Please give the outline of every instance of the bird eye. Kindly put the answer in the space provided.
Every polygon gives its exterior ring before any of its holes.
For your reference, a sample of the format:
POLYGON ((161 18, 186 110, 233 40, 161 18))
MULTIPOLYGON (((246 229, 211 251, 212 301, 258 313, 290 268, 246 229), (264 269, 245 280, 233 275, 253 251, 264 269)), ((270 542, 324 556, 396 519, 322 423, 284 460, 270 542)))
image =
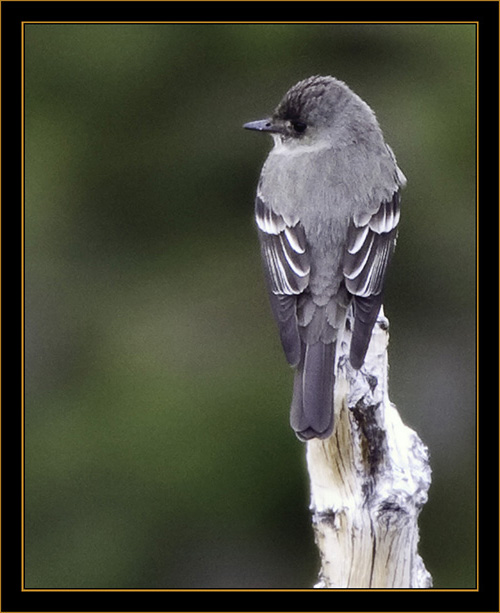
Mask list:
POLYGON ((297 121, 292 121, 291 124, 296 133, 302 133, 306 131, 307 126, 305 123, 297 121))

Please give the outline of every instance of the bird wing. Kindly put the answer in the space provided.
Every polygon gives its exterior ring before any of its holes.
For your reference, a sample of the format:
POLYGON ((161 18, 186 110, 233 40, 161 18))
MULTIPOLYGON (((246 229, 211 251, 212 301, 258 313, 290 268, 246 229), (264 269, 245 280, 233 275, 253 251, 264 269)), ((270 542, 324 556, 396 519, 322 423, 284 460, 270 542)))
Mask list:
POLYGON ((278 324, 281 340, 288 362, 295 366, 299 363, 301 355, 301 345, 298 331, 296 305, 297 297, 308 286, 310 271, 310 262, 304 229, 298 220, 290 220, 275 212, 267 204, 259 194, 256 199, 255 212, 266 278, 273 314, 278 324))
POLYGON ((396 190, 391 200, 382 203, 376 212, 365 212, 354 216, 350 224, 343 267, 346 288, 354 296, 354 328, 351 343, 350 360, 354 368, 360 368, 363 364, 373 328, 382 303, 382 291, 388 265, 395 247, 400 213, 400 193, 396 190))

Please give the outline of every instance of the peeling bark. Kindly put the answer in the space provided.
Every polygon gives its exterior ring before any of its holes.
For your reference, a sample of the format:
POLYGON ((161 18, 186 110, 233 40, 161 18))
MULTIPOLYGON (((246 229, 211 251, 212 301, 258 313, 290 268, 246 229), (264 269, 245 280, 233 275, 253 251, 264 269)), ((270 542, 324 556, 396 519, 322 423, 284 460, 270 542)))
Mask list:
POLYGON ((307 461, 311 484, 311 510, 316 542, 320 553, 321 566, 317 588, 430 588, 433 582, 417 550, 419 535, 417 522, 419 513, 426 500, 431 478, 427 449, 414 431, 404 425, 388 394, 388 322, 381 309, 363 368, 357 372, 350 365, 348 357, 350 333, 346 333, 340 348, 335 396, 335 427, 331 437, 325 440, 314 439, 307 444, 307 461))

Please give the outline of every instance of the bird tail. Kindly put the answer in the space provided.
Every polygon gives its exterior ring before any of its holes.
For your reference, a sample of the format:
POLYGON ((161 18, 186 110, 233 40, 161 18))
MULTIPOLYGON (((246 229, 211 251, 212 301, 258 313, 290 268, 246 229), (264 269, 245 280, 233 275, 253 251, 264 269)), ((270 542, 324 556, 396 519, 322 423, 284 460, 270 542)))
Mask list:
POLYGON ((298 438, 303 441, 313 438, 325 439, 332 434, 334 422, 334 395, 335 373, 335 343, 325 343, 319 341, 313 344, 303 346, 303 355, 295 373, 293 397, 291 407, 290 422, 298 438))

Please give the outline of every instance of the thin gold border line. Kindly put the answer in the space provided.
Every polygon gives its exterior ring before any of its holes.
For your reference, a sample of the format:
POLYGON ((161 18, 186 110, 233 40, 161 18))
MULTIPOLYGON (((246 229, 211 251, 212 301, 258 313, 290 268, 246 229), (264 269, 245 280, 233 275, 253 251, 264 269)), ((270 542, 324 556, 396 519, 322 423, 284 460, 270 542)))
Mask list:
MULTIPOLYGON (((24 21, 20 23, 24 25, 38 24, 61 25, 74 24, 87 25, 108 24, 115 25, 141 25, 174 24, 192 24, 196 25, 203 24, 228 25, 273 25, 290 24, 294 25, 348 24, 369 25, 373 24, 382 25, 404 24, 419 25, 440 25, 457 24, 478 25, 479 21, 432 21, 428 22, 422 21, 336 21, 207 21, 125 21, 67 21, 24 21)), ((87 0, 90 1, 101 1, 99 0, 87 0)), ((321 1, 332 1, 330 0, 318 0, 321 1)), ((264 2, 268 0, 259 0, 264 2)), ((426 0, 430 2, 435 0, 426 0)))
POLYGON ((24 588, 22 592, 205 592, 309 592, 314 593, 323 592, 419 592, 479 592, 477 588, 377 588, 291 588, 24 588))
POLYGON ((479 401, 478 392, 479 370, 479 297, 478 293, 479 271, 479 254, 478 250, 479 238, 479 21, 473 21, 256 21, 21 21, 21 204, 21 380, 21 555, 21 592, 204 592, 314 592, 323 591, 346 592, 403 592, 414 591, 410 588, 394 589, 331 589, 319 590, 312 588, 283 589, 277 588, 247 590, 243 588, 197 589, 160 588, 156 589, 126 588, 122 589, 116 588, 62 588, 58 589, 44 588, 24 588, 25 538, 25 498, 24 494, 25 444, 24 438, 25 426, 25 401, 24 354, 25 335, 24 331, 25 315, 25 269, 24 245, 25 241, 25 168, 24 164, 25 152, 25 57, 24 49, 25 26, 35 24, 52 24, 56 25, 77 24, 83 25, 114 24, 144 25, 149 24, 217 24, 222 25, 241 24, 245 25, 294 24, 408 24, 416 25, 463 24, 476 25, 476 588, 431 588, 417 591, 432 592, 477 592, 479 588, 479 468, 478 446, 479 428, 479 401))
POLYGON ((25 430, 25 383, 24 370, 25 358, 24 354, 25 342, 25 258, 24 250, 25 242, 24 221, 25 223, 25 180, 24 152, 25 146, 25 106, 24 102, 25 94, 25 84, 24 80, 25 74, 24 40, 24 26, 21 24, 21 137, 21 245, 21 521, 21 590, 23 590, 24 584, 25 550, 25 499, 24 495, 25 481, 25 442, 24 438, 25 430))
POLYGON ((475 520, 476 524, 476 587, 479 591, 479 567, 480 563, 479 554, 479 455, 478 451, 479 447, 479 431, 480 427, 479 412, 479 305, 479 21, 476 25, 476 136, 476 174, 475 178, 476 182, 476 244, 475 248, 476 254, 476 353, 476 458, 476 516, 475 520))

